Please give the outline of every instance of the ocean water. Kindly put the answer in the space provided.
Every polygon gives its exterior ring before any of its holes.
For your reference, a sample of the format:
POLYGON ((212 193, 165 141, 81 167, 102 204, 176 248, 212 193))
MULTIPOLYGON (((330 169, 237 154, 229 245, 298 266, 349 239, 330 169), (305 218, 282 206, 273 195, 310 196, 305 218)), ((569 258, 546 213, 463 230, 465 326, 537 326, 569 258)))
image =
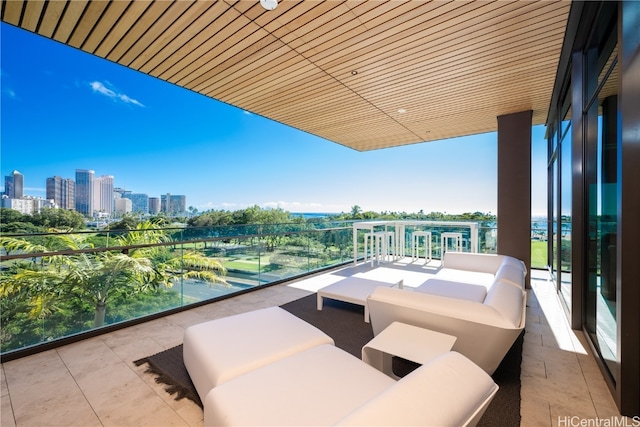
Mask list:
POLYGON ((302 217, 306 219, 315 218, 324 218, 330 215, 334 215, 337 213, 291 213, 292 216, 297 217, 302 217))

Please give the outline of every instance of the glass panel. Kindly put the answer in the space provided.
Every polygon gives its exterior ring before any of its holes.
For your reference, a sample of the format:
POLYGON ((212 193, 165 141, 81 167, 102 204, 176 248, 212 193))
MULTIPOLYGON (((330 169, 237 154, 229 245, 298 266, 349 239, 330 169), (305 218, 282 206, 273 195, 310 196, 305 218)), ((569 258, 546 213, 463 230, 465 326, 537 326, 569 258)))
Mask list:
POLYGON ((326 222, 319 224, 281 224, 175 228, 160 229, 151 227, 133 230, 64 233, 18 234, 4 234, 0 242, 3 258, 0 264, 0 320, 2 327, 0 346, 2 353, 9 352, 76 334, 257 287, 280 280, 290 279, 312 271, 352 261, 352 225, 347 222, 326 222))
POLYGON ((547 178, 548 146, 551 142, 545 139, 546 127, 538 126, 532 126, 532 154, 531 181, 532 185, 531 202, 532 206, 531 241, 531 269, 547 269, 549 264, 547 242, 547 212, 542 208, 547 206, 548 182, 547 178))
POLYGON ((616 286, 617 214, 617 136, 618 122, 617 105, 618 67, 615 58, 618 48, 614 48, 609 59, 606 63, 607 68, 600 73, 600 77, 609 76, 601 85, 597 97, 597 107, 588 112, 594 116, 597 110, 597 129, 594 150, 589 150, 588 167, 592 171, 589 177, 589 201, 590 241, 587 301, 587 318, 592 319, 586 323, 587 329, 599 352, 616 380, 617 340, 616 286))
POLYGON ((548 153, 547 172, 547 191, 546 234, 546 247, 548 264, 548 268, 551 272, 552 280, 555 280, 554 259, 554 245, 555 227, 554 223, 555 201, 555 164, 557 160, 554 147, 556 146, 557 134, 556 122, 553 130, 550 134, 547 149, 548 153))
MULTIPOLYGON (((560 149, 560 163, 562 171, 559 178, 561 187, 560 202, 560 264, 560 272, 559 281, 561 294, 565 301, 567 307, 571 308, 571 302, 572 282, 571 278, 572 234, 572 144, 571 121, 569 116, 564 119, 562 127, 565 130, 560 149)), ((568 114, 572 111, 569 109, 568 114)))
POLYGON ((562 111, 561 117, 563 118, 560 127, 560 135, 559 137, 562 141, 569 130, 571 123, 572 115, 571 92, 572 91, 571 84, 569 84, 568 89, 565 93, 565 98, 563 102, 562 111))
POLYGON ((553 183, 553 191, 552 198, 553 204, 552 215, 553 215, 551 224, 552 228, 552 275, 557 284, 559 279, 558 265, 559 249, 558 226, 559 220, 558 216, 559 208, 558 210, 559 203, 558 180, 558 157, 556 157, 552 165, 553 183))

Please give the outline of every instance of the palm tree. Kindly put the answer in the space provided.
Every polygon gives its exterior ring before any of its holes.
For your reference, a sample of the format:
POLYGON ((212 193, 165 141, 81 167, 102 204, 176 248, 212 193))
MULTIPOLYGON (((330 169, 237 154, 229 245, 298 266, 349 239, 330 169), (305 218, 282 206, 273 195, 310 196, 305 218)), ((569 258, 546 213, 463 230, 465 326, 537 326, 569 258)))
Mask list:
POLYGON ((0 237, 0 246, 8 252, 15 251, 37 255, 41 262, 17 264, 13 273, 3 275, 0 285, 0 296, 6 297, 21 294, 26 296, 32 309, 31 314, 35 317, 43 317, 55 310, 61 302, 76 297, 83 301, 90 302, 95 306, 94 327, 104 326, 107 303, 117 296, 134 294, 163 286, 169 289, 178 279, 195 278, 212 283, 227 284, 222 276, 227 271, 219 260, 209 258, 196 251, 173 252, 166 246, 148 246, 168 242, 168 237, 164 231, 156 228, 154 223, 147 221, 139 224, 127 234, 118 237, 116 245, 125 248, 122 252, 109 251, 77 252, 71 255, 46 255, 52 251, 92 249, 93 245, 88 242, 86 234, 56 234, 47 239, 46 245, 37 245, 21 239, 0 237))
POLYGON ((350 215, 352 219, 362 219, 362 210, 360 206, 356 205, 352 206, 350 215))
POLYGON ((110 300, 118 295, 138 293, 152 288, 156 286, 154 279, 155 273, 151 261, 144 258, 134 258, 122 253, 102 252, 92 256, 81 254, 68 262, 68 273, 63 280, 66 286, 70 290, 82 300, 89 301, 95 306, 94 327, 104 326, 107 304, 110 300))
POLYGON ((178 252, 170 250, 168 246, 148 246, 154 244, 165 243, 170 240, 166 233, 161 229, 156 228, 156 224, 150 220, 137 224, 135 229, 131 231, 126 235, 118 238, 119 246, 134 247, 127 251, 130 257, 148 259, 153 263, 155 275, 154 280, 155 285, 163 285, 168 288, 172 287, 175 282, 182 279, 199 279, 207 282, 227 285, 226 280, 221 276, 226 274, 226 269, 218 259, 206 257, 202 253, 191 250, 178 252))

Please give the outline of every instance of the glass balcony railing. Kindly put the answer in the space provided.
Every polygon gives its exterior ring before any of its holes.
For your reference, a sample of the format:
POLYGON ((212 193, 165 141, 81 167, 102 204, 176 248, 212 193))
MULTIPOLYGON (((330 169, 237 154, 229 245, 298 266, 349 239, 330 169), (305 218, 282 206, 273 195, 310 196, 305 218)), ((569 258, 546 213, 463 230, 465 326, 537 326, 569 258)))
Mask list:
POLYGON ((257 288, 342 264, 352 259, 350 223, 326 223, 257 225, 196 228, 144 229, 19 235, 5 234, 0 237, 1 244, 0 279, 2 330, 0 337, 3 354, 129 321, 257 288))
MULTIPOLYGON (((299 277, 321 270, 340 266, 353 261, 353 221, 278 224, 257 224, 237 226, 166 228, 162 229, 144 228, 129 230, 28 234, 3 234, 0 238, 0 312, 2 326, 0 340, 2 355, 33 349, 45 344, 154 316, 299 277)), ((456 231, 463 234, 463 251, 470 251, 470 228, 433 224, 433 258, 440 258, 439 232, 456 231)), ((478 252, 495 253, 497 236, 495 226, 478 223, 478 252)), ((410 257, 411 228, 405 230, 405 246, 410 257)), ((362 240, 358 240, 358 253, 363 254, 362 240)))

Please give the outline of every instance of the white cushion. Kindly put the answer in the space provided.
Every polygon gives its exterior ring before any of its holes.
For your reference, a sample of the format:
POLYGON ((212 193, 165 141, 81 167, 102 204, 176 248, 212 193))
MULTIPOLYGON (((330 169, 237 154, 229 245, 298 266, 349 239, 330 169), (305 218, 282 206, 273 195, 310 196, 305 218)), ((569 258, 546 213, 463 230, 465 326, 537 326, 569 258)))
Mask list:
POLYGON ((467 300, 482 303, 487 295, 487 290, 485 286, 466 283, 455 282, 434 278, 426 281, 421 285, 415 288, 414 291, 454 298, 467 300))
POLYGON ((476 413, 484 411, 499 388, 489 375, 468 359, 457 352, 449 352, 441 355, 410 373, 378 396, 357 409, 347 417, 339 421, 338 425, 372 426, 376 425, 393 426, 460 426, 475 418, 476 413))
POLYGON ((252 371, 227 382, 211 390, 204 401, 204 422, 206 426, 273 426, 290 425, 297 426, 320 425, 331 425, 338 421, 394 384, 394 380, 348 353, 331 345, 322 345, 293 355, 252 371))
POLYGON ((484 304, 493 308, 501 314, 503 318, 507 320, 512 327, 516 328, 520 326, 522 315, 524 300, 524 291, 508 282, 500 281, 496 281, 488 293, 484 304))
POLYGON ((201 323, 187 328, 184 335, 183 360, 201 400, 205 398, 209 390, 233 378, 252 370, 306 349, 323 344, 334 344, 333 339, 315 327, 284 310, 278 307, 271 307, 201 323))
POLYGON ((495 281, 503 281, 511 283, 523 289, 524 289, 525 285, 525 274, 522 268, 510 263, 504 263, 498 270, 495 277, 495 281))
POLYGON ((211 390, 204 401, 204 426, 236 426, 243 425, 278 426, 291 425, 302 426, 319 425, 460 426, 475 418, 485 410, 498 388, 489 375, 465 357, 455 352, 447 352, 415 370, 397 382, 347 353, 333 346, 325 345, 306 350, 240 376, 211 390))
MULTIPOLYGON (((514 326, 494 308, 486 304, 466 300, 408 291, 392 288, 378 287, 368 299, 368 303, 371 307, 372 302, 378 301, 403 308, 425 312, 429 314, 463 320, 463 321, 474 322, 502 328, 509 328, 514 326)), ((518 289, 512 285, 507 285, 516 290, 518 289)))
POLYGON ((506 256, 505 255, 502 265, 511 265, 522 270, 524 276, 526 276, 527 272, 526 266, 525 266, 524 262, 514 257, 506 256))
POLYGON ((486 289, 490 288, 494 281, 495 277, 493 273, 487 273, 455 269, 444 268, 437 272, 435 277, 441 280, 445 280, 454 282, 467 283, 477 285, 482 285, 486 289))
POLYGON ((444 268, 470 271, 495 274, 498 269, 504 260, 505 256, 503 255, 462 252, 447 252, 444 254, 443 265, 444 268))

